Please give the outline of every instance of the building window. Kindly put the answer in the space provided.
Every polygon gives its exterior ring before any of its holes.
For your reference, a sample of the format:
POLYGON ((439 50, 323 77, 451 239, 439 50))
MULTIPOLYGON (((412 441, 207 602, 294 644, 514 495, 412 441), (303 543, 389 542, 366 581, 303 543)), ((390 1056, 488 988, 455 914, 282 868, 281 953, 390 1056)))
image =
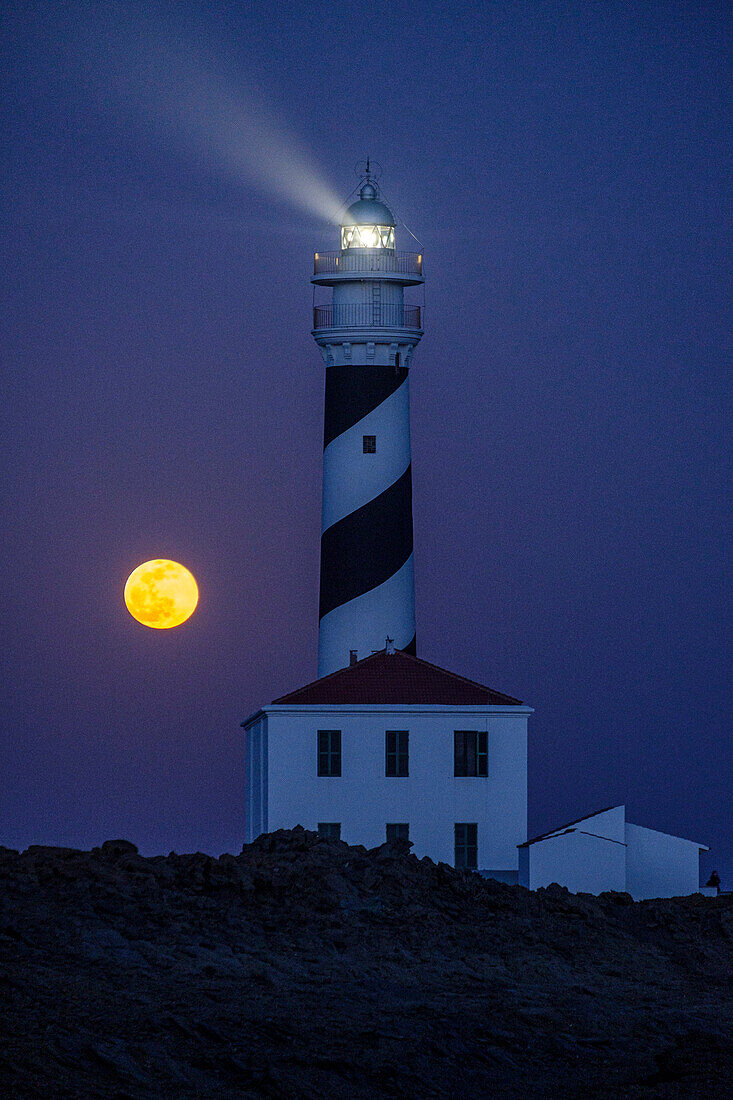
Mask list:
POLYGON ((455 823, 455 867, 459 869, 477 869, 477 823, 455 823))
POLYGON ((387 823, 386 828, 386 839, 388 843, 396 840, 409 840, 409 823, 387 823))
POLYGON ((486 731, 475 731, 455 730, 454 735, 454 775, 458 777, 488 777, 488 755, 487 748, 488 736, 486 731))
POLYGON ((341 828, 341 824, 337 823, 319 822, 317 827, 318 835, 326 839, 340 840, 341 828))
POLYGON ((363 435, 363 454, 372 454, 376 453, 376 435, 363 435))
POLYGON ((409 773, 409 759, 408 746, 409 732, 405 730, 388 730, 385 735, 386 757, 385 776, 390 777, 407 777, 409 773))
POLYGON ((341 777, 341 730, 318 730, 318 749, 317 772, 318 776, 341 777))

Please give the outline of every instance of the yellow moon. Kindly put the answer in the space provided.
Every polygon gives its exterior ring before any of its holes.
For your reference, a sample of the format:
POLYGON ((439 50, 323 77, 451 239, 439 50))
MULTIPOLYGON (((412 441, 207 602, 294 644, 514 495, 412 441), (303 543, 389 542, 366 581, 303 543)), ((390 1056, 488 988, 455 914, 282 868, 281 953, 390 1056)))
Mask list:
POLYGON ((197 583, 191 572, 181 564, 169 559, 153 559, 140 564, 129 576, 124 588, 124 599, 128 610, 135 619, 146 626, 157 629, 167 629, 180 625, 192 615, 197 605, 199 596, 197 583))

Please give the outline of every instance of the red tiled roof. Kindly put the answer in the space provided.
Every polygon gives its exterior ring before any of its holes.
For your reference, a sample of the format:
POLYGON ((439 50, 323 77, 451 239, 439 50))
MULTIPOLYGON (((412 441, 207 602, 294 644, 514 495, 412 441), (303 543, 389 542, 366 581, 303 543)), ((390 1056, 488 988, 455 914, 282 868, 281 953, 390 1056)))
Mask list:
POLYGON ((302 687, 273 701, 274 705, 285 704, 324 705, 333 704, 402 705, 406 704, 451 705, 521 705, 521 701, 496 691, 402 651, 389 654, 382 650, 356 663, 302 687))

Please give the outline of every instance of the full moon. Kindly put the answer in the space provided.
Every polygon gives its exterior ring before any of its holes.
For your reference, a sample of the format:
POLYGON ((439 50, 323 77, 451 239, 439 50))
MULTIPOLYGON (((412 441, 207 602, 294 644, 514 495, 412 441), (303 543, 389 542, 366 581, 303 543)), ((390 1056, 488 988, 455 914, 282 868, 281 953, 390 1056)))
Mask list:
POLYGON ((199 596, 197 583, 191 572, 181 564, 169 559, 153 559, 140 564, 129 576, 124 588, 124 599, 128 610, 135 619, 146 626, 157 629, 167 629, 180 625, 192 615, 197 605, 199 596))

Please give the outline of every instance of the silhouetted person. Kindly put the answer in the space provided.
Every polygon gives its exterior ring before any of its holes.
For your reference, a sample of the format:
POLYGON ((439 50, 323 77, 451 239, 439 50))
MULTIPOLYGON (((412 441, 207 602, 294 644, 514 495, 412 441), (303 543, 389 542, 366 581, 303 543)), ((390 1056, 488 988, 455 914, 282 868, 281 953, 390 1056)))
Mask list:
POLYGON ((713 870, 706 885, 707 886, 716 888, 716 891, 719 895, 720 891, 720 878, 719 874, 717 870, 713 870))

